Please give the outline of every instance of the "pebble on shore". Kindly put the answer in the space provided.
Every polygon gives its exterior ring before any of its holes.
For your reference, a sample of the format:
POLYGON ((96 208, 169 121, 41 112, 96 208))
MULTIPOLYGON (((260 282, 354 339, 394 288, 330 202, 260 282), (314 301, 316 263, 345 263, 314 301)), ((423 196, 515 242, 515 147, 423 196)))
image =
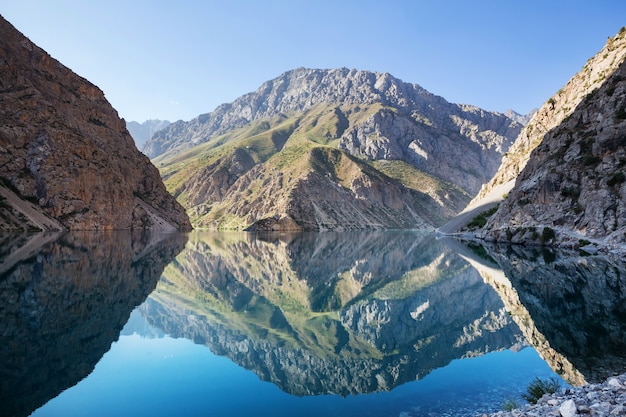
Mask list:
POLYGON ((578 416, 609 417, 626 416, 626 374, 610 378, 601 384, 590 384, 579 387, 561 389, 556 394, 545 395, 534 405, 529 404, 511 411, 502 411, 491 414, 483 414, 482 417, 571 417, 578 416))

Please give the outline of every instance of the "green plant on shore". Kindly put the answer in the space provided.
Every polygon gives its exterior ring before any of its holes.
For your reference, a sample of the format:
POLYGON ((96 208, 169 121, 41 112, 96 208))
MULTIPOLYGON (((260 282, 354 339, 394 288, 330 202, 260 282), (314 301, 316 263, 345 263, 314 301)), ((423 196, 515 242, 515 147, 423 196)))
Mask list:
POLYGON ((519 406, 515 400, 513 399, 506 399, 502 405, 502 410, 505 411, 509 412, 511 411, 519 408, 519 406))
POLYGON ((546 379, 541 379, 536 377, 530 385, 528 386, 526 394, 522 394, 522 397, 527 401, 532 404, 536 404, 545 394, 553 394, 560 388, 560 384, 557 378, 553 377, 546 379))
POLYGON ((541 239, 541 243, 544 244, 549 242, 555 239, 556 238, 556 234, 554 230, 552 228, 548 227, 544 227, 542 232, 541 239))
POLYGON ((476 216, 467 224, 466 228, 470 230, 475 230, 484 227, 486 224, 488 219, 494 214, 495 214, 499 207, 499 205, 497 205, 485 211, 480 213, 476 216))

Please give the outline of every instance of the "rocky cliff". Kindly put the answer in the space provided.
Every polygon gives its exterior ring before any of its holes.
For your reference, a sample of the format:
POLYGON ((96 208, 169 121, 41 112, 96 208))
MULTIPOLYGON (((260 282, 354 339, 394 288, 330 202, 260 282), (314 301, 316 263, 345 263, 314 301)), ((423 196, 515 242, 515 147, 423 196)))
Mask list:
POLYGON ((542 141, 547 132, 557 127, 571 115, 584 98, 600 87, 622 62, 626 53, 622 36, 617 36, 614 40, 610 39, 604 48, 593 57, 589 59, 580 72, 576 74, 556 93, 543 104, 532 116, 503 158, 502 163, 497 172, 481 190, 474 200, 481 199, 497 186, 508 183, 512 187, 515 180, 525 166, 532 152, 542 141))
POLYGON ((183 209, 166 190, 155 167, 136 148, 124 122, 106 100, 102 91, 61 64, 31 42, 6 21, 0 17, 0 159, 0 229, 70 229, 79 230, 128 229, 190 229, 190 223, 183 209))
POLYGON ((286 73, 264 84, 257 90, 189 122, 177 122, 156 133, 146 145, 145 151, 159 167, 170 190, 187 209, 194 223, 203 227, 229 228, 332 229, 375 228, 419 228, 441 224, 458 212, 495 172, 505 152, 521 129, 521 125, 501 114, 488 112, 472 106, 452 104, 414 84, 405 83, 387 74, 344 69, 322 70, 300 68, 286 73), (303 190, 329 197, 315 206, 303 190))
POLYGON ((3 237, 2 248, 11 248, 9 253, 2 253, 0 257, 0 340, 0 415, 10 417, 25 417, 69 387, 73 386, 92 372, 96 364, 116 339, 134 307, 142 303, 155 286, 165 267, 185 246, 187 234, 153 234, 123 231, 106 233, 70 232, 51 234, 30 234, 14 238, 3 237))
POLYGON ((490 240, 541 243, 569 240, 578 245, 579 239, 601 239, 609 243, 626 243, 626 29, 622 29, 619 34, 609 39, 605 47, 560 91, 542 107, 520 135, 494 181, 504 181, 519 172, 514 187, 485 227, 484 237, 490 240))

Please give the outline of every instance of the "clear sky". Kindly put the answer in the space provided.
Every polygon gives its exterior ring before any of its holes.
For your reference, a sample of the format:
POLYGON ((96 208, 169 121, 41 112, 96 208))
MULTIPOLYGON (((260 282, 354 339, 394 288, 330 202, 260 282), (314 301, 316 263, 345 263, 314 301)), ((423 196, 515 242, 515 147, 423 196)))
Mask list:
POLYGON ((346 67, 390 73, 406 82, 416 83, 451 102, 473 104, 492 111, 514 110, 522 114, 538 107, 568 81, 626 22, 626 0, 483 0, 308 0, 168 0, 1 0, 0 14, 34 42, 71 69, 100 87, 123 119, 141 122, 148 119, 188 120, 256 89, 264 82, 297 67, 322 68, 346 67))

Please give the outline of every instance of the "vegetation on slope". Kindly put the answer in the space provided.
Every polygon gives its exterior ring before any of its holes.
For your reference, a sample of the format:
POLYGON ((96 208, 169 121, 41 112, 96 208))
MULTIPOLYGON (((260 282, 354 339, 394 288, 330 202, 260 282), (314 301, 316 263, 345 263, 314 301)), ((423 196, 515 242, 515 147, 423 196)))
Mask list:
MULTIPOLYGON (((244 229, 263 219, 286 219, 277 228, 298 229, 302 227, 289 211, 293 206, 294 194, 314 188, 313 183, 328 188, 329 194, 335 188, 345 198, 358 200, 363 198, 355 189, 355 184, 394 184, 389 188, 412 194, 417 206, 409 209, 417 211, 415 218, 422 216, 432 225, 442 224, 466 204, 470 197, 462 189, 423 172, 403 161, 362 161, 337 149, 339 138, 349 126, 361 122, 383 107, 379 104, 364 106, 350 105, 336 106, 321 104, 307 112, 296 115, 284 115, 268 120, 257 120, 246 126, 212 138, 192 148, 180 150, 174 149, 160 156, 153 161, 160 171, 169 191, 186 207, 194 227, 217 229, 244 229)), ((368 218, 372 213, 361 208, 357 211, 368 218)), ((386 205, 389 199, 398 198, 387 194, 381 204, 386 205)), ((322 221, 317 218, 311 228, 318 228, 322 221)), ((374 221, 370 228, 386 228, 374 221)), ((355 223, 344 227, 355 228, 359 225, 355 223)), ((330 228, 342 227, 331 223, 330 228)), ((374 217, 382 215, 379 210, 374 217)))

